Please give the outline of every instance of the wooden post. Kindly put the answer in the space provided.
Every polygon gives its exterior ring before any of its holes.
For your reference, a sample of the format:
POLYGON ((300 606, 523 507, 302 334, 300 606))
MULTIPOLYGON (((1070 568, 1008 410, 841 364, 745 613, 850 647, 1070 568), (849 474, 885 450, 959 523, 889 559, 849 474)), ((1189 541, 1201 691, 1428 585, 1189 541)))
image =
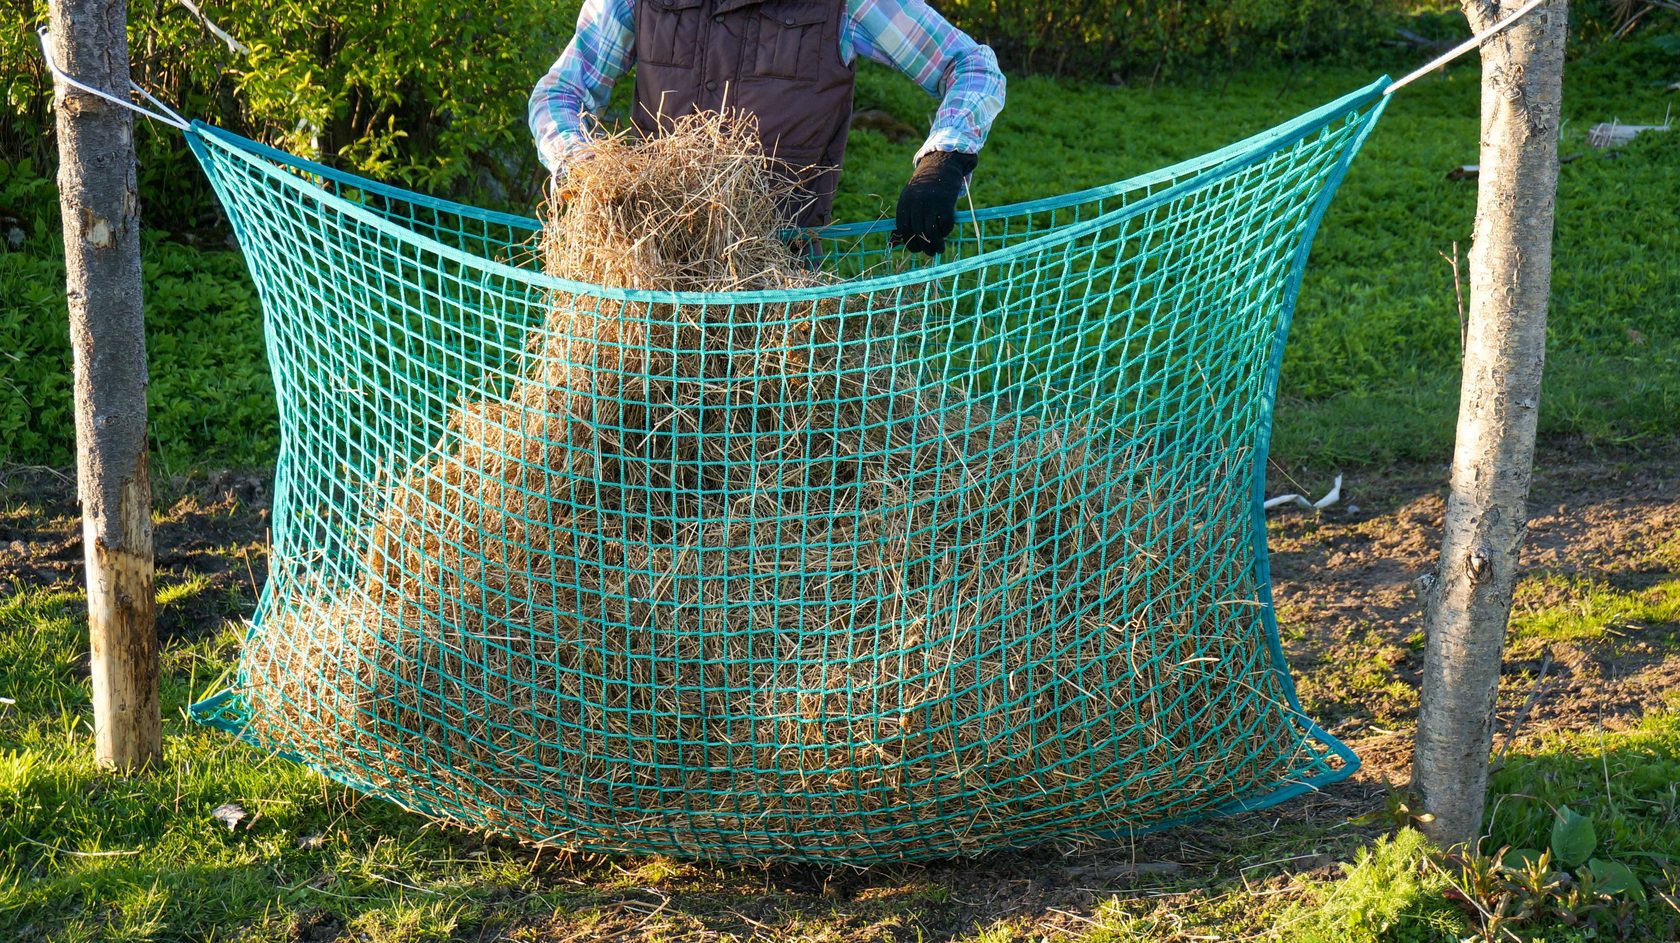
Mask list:
MULTIPOLYGON (((78 486, 83 515, 96 755, 99 764, 122 771, 142 767, 161 758, 158 647, 154 619, 151 495, 147 464, 146 364, 132 111, 60 83, 56 97, 60 197, 67 272, 66 284, 73 358, 78 486)), ((130 80, 125 1, 52 0, 49 16, 54 59, 66 73, 92 86, 126 96, 130 80)))
MULTIPOLYGON (((1498 677, 1526 520, 1544 355, 1558 161, 1557 149, 1568 0, 1550 0, 1482 48, 1482 128, 1478 204, 1469 274, 1471 291, 1452 482, 1440 562, 1424 593, 1427 640, 1413 782, 1429 820, 1424 831, 1442 846, 1463 844, 1481 833, 1498 677)), ((1511 0, 1465 0, 1464 9, 1473 29, 1484 29, 1519 5, 1511 0)))

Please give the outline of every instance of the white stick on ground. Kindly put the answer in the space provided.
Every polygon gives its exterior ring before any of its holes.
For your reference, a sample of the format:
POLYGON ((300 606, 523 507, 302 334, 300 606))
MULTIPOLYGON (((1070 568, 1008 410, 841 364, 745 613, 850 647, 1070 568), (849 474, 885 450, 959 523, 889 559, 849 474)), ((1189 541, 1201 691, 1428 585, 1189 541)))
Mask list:
POLYGON ((1263 509, 1269 511, 1278 507, 1292 504, 1310 510, 1321 510, 1335 504, 1340 501, 1343 476, 1339 474, 1335 478, 1331 490, 1322 498, 1315 502, 1300 494, 1288 494, 1270 498, 1263 503, 1263 509))

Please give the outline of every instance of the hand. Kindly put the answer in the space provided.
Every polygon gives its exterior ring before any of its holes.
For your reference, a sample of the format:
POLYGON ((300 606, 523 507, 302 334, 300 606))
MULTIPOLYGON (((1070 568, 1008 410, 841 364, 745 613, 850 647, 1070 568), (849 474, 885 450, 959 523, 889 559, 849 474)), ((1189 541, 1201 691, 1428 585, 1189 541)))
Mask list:
POLYGON ((945 240, 954 226, 956 205, 966 179, 978 163, 975 155, 951 151, 931 151, 921 158, 912 176, 901 192, 897 206, 896 225, 890 244, 931 256, 944 251, 945 240))
POLYGON ((565 202, 568 197, 575 194, 568 187, 569 170, 581 161, 589 159, 590 155, 589 143, 586 139, 568 143, 549 152, 544 162, 551 168, 545 197, 556 204, 565 202))

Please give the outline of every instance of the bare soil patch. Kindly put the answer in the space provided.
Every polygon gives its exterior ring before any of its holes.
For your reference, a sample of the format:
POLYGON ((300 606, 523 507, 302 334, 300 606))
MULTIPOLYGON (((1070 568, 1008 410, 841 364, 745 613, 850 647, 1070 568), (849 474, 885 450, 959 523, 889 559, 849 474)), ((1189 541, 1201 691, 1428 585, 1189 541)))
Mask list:
MULTIPOLYGON (((154 550, 158 591, 191 582, 190 592, 181 593, 158 609, 161 638, 190 637, 218 629, 226 618, 249 613, 266 573, 271 484, 265 473, 220 471, 154 483, 154 550)), ((23 590, 78 586, 84 577, 83 547, 75 485, 70 473, 38 468, 0 468, 0 594, 7 595, 23 590)))
MULTIPOLYGON (((1412 582, 1436 566, 1449 471, 1442 467, 1350 476, 1345 503, 1322 512, 1276 514, 1270 532, 1275 595, 1286 646, 1308 712, 1357 750, 1365 763, 1358 779, 1403 782, 1409 774, 1411 730, 1423 653, 1423 623, 1412 582)), ((1530 500, 1530 528, 1521 563, 1524 575, 1593 579, 1627 592, 1680 576, 1674 545, 1680 537, 1680 458, 1672 449, 1641 455, 1559 450, 1540 454, 1530 500)), ((1497 729, 1501 737, 1541 681, 1517 737, 1518 743, 1555 731, 1631 725, 1680 681, 1680 664, 1671 630, 1638 626, 1611 630, 1603 640, 1548 643, 1518 640, 1506 650, 1497 729)), ((1526 601, 1530 607, 1566 601, 1560 590, 1557 597, 1526 601)))

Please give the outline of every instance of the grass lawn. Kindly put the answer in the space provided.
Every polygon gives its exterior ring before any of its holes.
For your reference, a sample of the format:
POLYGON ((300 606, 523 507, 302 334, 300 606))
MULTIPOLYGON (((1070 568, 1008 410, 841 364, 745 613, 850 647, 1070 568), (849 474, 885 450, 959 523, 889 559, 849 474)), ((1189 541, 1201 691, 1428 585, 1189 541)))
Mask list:
MULTIPOLYGON (((1397 95, 1330 208, 1314 248, 1286 355, 1273 456, 1283 465, 1362 465, 1441 458, 1449 454, 1457 404, 1459 319, 1450 255, 1470 249, 1476 187, 1474 180, 1448 180, 1447 171, 1478 160, 1479 82, 1474 67, 1458 67, 1442 78, 1425 79, 1397 95)), ((1542 406, 1542 431, 1605 443, 1635 442, 1680 432, 1680 227, 1673 222, 1680 199, 1680 135, 1649 136, 1610 156, 1586 146, 1587 128, 1602 120, 1660 124, 1673 95, 1662 90, 1677 70, 1675 59, 1652 47, 1631 45, 1597 48, 1571 62, 1566 74, 1562 155, 1573 160, 1561 167, 1547 384, 1542 406)), ((1258 131, 1372 80, 1368 69, 1244 73, 1217 84, 1118 89, 1027 78, 1015 80, 975 176, 974 199, 984 206, 1062 193, 1153 169, 1258 131)), ((916 141, 891 145, 876 132, 854 134, 839 216, 850 219, 890 214, 916 141)), ((865 82, 859 103, 917 117, 916 91, 878 73, 865 82)))

